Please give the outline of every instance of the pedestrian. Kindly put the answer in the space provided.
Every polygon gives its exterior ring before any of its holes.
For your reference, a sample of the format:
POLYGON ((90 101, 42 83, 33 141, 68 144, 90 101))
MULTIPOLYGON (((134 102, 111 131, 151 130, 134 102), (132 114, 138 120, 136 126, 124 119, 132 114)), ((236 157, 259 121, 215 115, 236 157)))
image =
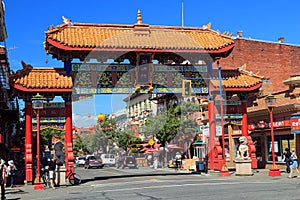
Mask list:
POLYGON ((286 162, 286 173, 290 173, 290 164, 292 160, 291 159, 291 153, 289 148, 285 148, 285 152, 283 153, 284 159, 285 164, 286 162))
POLYGON ((7 171, 7 166, 5 165, 5 161, 2 159, 0 159, 0 167, 1 175, 0 179, 1 189, 1 200, 5 200, 6 199, 5 194, 5 187, 7 175, 6 169, 7 171))
POLYGON ((182 160, 182 159, 181 155, 178 151, 175 156, 176 165, 176 169, 177 169, 181 168, 182 160))
POLYGON ((8 163, 7 172, 8 178, 10 185, 11 188, 15 187, 14 186, 14 179, 17 169, 15 165, 13 160, 9 160, 8 163))
POLYGON ((295 171, 296 171, 298 175, 297 177, 300 178, 299 170, 298 169, 298 165, 297 156, 295 152, 295 149, 293 149, 291 150, 291 154, 292 164, 290 166, 290 176, 289 174, 288 178, 292 178, 294 170, 295 171))
POLYGON ((50 184, 52 189, 55 189, 55 181, 56 175, 55 177, 56 173, 55 174, 56 166, 56 160, 57 160, 55 156, 52 156, 52 157, 49 163, 49 172, 50 184))

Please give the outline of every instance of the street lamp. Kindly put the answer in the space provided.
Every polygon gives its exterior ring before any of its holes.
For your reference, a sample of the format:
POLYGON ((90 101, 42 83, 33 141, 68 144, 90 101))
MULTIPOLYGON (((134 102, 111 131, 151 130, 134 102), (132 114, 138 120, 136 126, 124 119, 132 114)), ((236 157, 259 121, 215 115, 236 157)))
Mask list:
POLYGON ((270 124, 271 136, 272 154, 272 168, 269 169, 269 171, 268 175, 271 176, 281 176, 280 170, 277 167, 275 163, 275 158, 274 141, 274 137, 273 120, 273 111, 276 104, 276 99, 274 95, 270 94, 265 98, 265 102, 268 108, 268 109, 270 116, 270 124))
POLYGON ((33 109, 36 110, 36 114, 37 132, 37 170, 37 175, 36 179, 34 183, 34 190, 44 190, 44 185, 42 181, 41 183, 40 165, 40 127, 40 110, 43 109, 43 101, 46 99, 38 93, 36 95, 32 97, 32 101, 33 109))
POLYGON ((221 70, 221 66, 218 66, 218 75, 219 81, 220 93, 220 116, 221 120, 222 136, 222 149, 223 165, 219 175, 222 176, 230 176, 230 173, 228 169, 227 169, 225 153, 225 140, 224 123, 224 117, 223 98, 223 90, 222 81, 221 70))

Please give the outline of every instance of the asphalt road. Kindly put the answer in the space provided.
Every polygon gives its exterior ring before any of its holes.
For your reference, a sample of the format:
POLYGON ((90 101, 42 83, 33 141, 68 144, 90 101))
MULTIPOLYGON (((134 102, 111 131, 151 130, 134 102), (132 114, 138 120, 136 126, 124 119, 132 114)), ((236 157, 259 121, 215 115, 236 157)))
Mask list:
POLYGON ((178 172, 168 169, 160 169, 156 170, 147 168, 133 169, 118 169, 114 168, 94 169, 87 169, 77 168, 76 172, 81 175, 83 182, 80 186, 60 186, 56 190, 48 189, 41 191, 34 191, 32 186, 27 186, 8 190, 7 199, 41 199, 48 200, 61 199, 65 200, 80 199, 87 200, 91 199, 110 200, 157 200, 164 199, 168 200, 181 199, 202 199, 207 200, 211 199, 215 200, 256 199, 290 199, 300 199, 300 179, 295 178, 291 179, 286 178, 287 175, 283 173, 281 177, 270 177, 265 173, 256 173, 252 176, 245 177, 232 175, 228 177, 220 177, 217 173, 203 174, 192 174, 184 172, 178 172))

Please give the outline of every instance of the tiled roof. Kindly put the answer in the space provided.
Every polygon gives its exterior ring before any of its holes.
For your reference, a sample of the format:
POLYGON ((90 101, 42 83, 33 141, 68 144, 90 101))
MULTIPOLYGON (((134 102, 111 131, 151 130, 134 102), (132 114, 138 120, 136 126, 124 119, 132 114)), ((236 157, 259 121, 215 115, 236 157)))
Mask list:
POLYGON ((234 41, 230 36, 221 34, 208 28, 171 27, 169 26, 150 26, 145 24, 137 25, 132 25, 88 24, 72 23, 71 25, 65 24, 50 28, 46 33, 45 49, 51 53, 51 46, 61 49, 68 50, 92 50, 96 48, 100 50, 149 50, 161 50, 179 52, 191 51, 198 52, 203 52, 207 51, 211 53, 216 52, 226 52, 234 47, 234 41))
MULTIPOLYGON (((237 89, 242 88, 250 88, 262 83, 262 79, 263 77, 256 75, 252 73, 245 72, 239 69, 235 70, 222 70, 222 85, 223 87, 228 89, 237 88, 237 89)), ((219 87, 219 83, 220 84, 218 79, 214 80, 212 80, 212 84, 216 87, 219 87)))
POLYGON ((73 85, 72 78, 71 76, 67 76, 63 68, 31 68, 33 67, 22 62, 24 70, 21 70, 17 71, 17 73, 10 75, 10 79, 12 83, 14 83, 15 88, 19 86, 19 88, 30 89, 69 89, 71 90, 73 85))

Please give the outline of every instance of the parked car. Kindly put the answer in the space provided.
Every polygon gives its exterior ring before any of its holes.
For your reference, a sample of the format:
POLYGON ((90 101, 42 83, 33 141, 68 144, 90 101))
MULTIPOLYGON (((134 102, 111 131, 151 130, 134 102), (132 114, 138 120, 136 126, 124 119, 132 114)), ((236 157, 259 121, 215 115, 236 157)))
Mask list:
POLYGON ((85 169, 94 168, 103 168, 104 166, 104 165, 101 158, 98 156, 87 156, 86 159, 84 167, 85 169))
POLYGON ((117 166, 117 168, 121 167, 122 168, 128 167, 129 168, 138 168, 138 165, 135 158, 132 156, 124 156, 121 161, 120 159, 117 166))
POLYGON ((102 161, 104 165, 115 166, 116 164, 116 160, 115 155, 111 154, 102 154, 101 157, 102 161))
POLYGON ((76 166, 80 166, 78 167, 82 166, 82 168, 85 164, 86 158, 85 156, 79 156, 81 157, 77 157, 76 160, 76 166))

